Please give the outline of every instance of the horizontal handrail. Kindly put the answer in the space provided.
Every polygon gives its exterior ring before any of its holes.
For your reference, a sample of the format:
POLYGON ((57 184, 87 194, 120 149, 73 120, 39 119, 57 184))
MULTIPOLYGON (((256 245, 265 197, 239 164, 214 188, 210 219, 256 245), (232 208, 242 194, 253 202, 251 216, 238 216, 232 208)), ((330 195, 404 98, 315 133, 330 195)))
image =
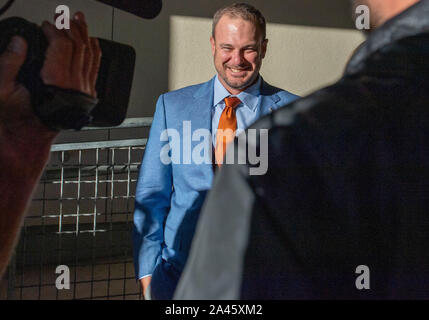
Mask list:
MULTIPOLYGON (((71 151, 82 150, 94 149, 115 148, 130 147, 141 146, 145 146, 147 142, 146 137, 141 139, 112 140, 108 141, 97 141, 85 142, 73 143, 55 144, 51 146, 51 152, 71 151)), ((152 123, 153 119, 152 117, 144 117, 140 118, 131 118, 125 119, 121 125, 114 127, 86 127, 82 128, 82 131, 103 130, 133 128, 150 127, 152 123)))
POLYGON ((141 146, 145 146, 147 142, 147 138, 143 138, 141 139, 132 139, 120 140, 104 141, 86 142, 72 143, 60 144, 56 144, 51 146, 51 152, 71 151, 82 150, 94 149, 117 148, 132 147, 141 146))
POLYGON ((111 127, 84 127, 81 129, 82 131, 97 130, 103 130, 120 129, 127 128, 146 127, 150 127, 152 123, 153 119, 152 117, 142 117, 140 118, 128 118, 123 121, 119 126, 111 127))

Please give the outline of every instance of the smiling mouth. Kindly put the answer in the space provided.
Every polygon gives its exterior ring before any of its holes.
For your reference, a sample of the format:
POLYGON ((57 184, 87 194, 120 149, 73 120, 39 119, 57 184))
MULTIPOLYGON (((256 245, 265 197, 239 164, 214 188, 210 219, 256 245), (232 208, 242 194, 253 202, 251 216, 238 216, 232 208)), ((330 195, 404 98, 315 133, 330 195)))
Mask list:
POLYGON ((228 69, 233 73, 237 73, 235 74, 246 72, 244 71, 248 71, 248 69, 241 69, 228 67, 228 69))

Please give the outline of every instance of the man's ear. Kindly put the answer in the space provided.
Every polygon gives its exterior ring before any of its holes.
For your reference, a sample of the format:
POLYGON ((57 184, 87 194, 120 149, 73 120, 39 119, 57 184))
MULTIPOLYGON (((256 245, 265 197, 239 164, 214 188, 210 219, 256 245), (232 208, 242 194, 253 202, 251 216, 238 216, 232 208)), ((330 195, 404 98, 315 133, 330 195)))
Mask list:
POLYGON ((210 40, 212 52, 213 57, 215 54, 216 47, 215 42, 215 40, 212 35, 210 38, 210 40))
POLYGON ((263 59, 265 57, 267 49, 268 39, 264 39, 262 43, 261 58, 263 59))

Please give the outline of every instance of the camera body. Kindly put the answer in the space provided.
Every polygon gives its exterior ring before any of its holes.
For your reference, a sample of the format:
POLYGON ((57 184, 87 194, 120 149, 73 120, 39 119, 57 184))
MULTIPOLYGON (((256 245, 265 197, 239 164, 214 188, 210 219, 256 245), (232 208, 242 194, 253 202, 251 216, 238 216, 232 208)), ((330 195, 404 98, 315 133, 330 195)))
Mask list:
POLYGON ((125 118, 128 107, 135 65, 135 52, 132 47, 107 40, 99 39, 102 56, 96 87, 98 98, 98 103, 94 108, 94 103, 88 103, 91 98, 83 94, 45 85, 39 75, 44 63, 48 42, 40 27, 22 18, 14 17, 0 21, 0 54, 5 51, 12 37, 16 35, 24 38, 28 44, 28 50, 27 57, 19 73, 17 81, 25 86, 31 94, 31 101, 35 112, 41 120, 50 127, 58 130, 67 129, 77 129, 89 125, 101 127, 107 127, 119 125, 125 118), (61 100, 69 103, 61 107, 61 100))

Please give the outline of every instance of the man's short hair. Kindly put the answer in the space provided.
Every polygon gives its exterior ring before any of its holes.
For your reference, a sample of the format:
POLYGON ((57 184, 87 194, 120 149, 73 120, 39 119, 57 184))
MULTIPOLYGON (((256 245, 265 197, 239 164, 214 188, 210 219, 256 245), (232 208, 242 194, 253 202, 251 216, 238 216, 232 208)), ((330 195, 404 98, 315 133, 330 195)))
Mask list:
POLYGON ((264 17, 260 11, 251 5, 246 3, 236 3, 227 6, 218 10, 214 15, 212 29, 212 35, 215 39, 215 29, 220 19, 225 15, 232 17, 240 18, 247 21, 254 23, 261 32, 263 41, 266 37, 266 21, 264 17))

